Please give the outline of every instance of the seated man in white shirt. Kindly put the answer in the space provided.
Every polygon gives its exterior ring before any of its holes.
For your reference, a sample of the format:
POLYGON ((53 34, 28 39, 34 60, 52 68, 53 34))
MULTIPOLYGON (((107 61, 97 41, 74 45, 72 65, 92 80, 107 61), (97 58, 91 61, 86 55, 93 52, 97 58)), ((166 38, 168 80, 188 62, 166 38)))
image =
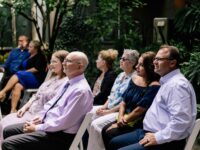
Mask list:
POLYGON ((60 150, 68 150, 79 128, 86 113, 90 111, 92 107, 93 102, 93 98, 91 90, 89 85, 87 81, 84 76, 84 72, 88 64, 88 58, 84 53, 80 52, 70 52, 63 63, 64 72, 65 72, 68 78, 63 84, 57 94, 50 100, 44 105, 44 110, 40 112, 40 116, 29 121, 24 124, 20 124, 9 126, 4 129, 4 136, 5 140, 2 144, 2 150, 40 150, 44 149, 53 150, 57 149, 60 150))
POLYGON ((151 106, 147 112, 144 119, 143 124, 143 129, 136 129, 135 131, 113 138, 110 142, 109 146, 110 146, 109 150, 114 150, 118 149, 123 150, 183 150, 186 142, 186 139, 190 134, 194 126, 196 117, 196 97, 193 88, 190 83, 181 73, 179 69, 179 52, 177 48, 173 46, 163 45, 158 52, 154 60, 155 72, 161 76, 160 82, 161 86, 151 106))

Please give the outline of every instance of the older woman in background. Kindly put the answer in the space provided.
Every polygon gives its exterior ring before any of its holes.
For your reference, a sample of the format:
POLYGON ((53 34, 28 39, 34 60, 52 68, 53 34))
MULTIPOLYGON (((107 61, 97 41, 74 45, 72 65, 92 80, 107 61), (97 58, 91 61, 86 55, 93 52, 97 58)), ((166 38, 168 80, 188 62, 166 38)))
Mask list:
POLYGON ((2 129, 5 128, 5 127, 13 124, 22 123, 28 120, 34 116, 38 114, 37 113, 43 109, 44 104, 52 98, 56 93, 59 88, 62 84, 65 79, 65 75, 63 71, 63 68, 62 63, 67 55, 68 55, 68 52, 64 50, 60 50, 55 52, 54 52, 51 59, 50 68, 51 74, 50 78, 41 85, 36 94, 34 94, 24 106, 20 109, 19 109, 17 113, 13 113, 8 115, 1 120, 0 125, 0 133, 1 137, 0 138, 2 138, 2 129))
POLYGON ((134 73, 135 75, 135 67, 137 63, 139 57, 139 53, 135 50, 127 49, 125 49, 123 54, 120 60, 120 68, 124 71, 118 75, 115 81, 109 96, 107 100, 104 104, 105 105, 97 106, 93 106, 93 108, 91 112, 89 112, 93 114, 91 126, 88 128, 89 133, 88 150, 94 150, 92 149, 98 150, 102 150, 104 147, 102 138, 101 133, 102 128, 109 123, 114 121, 118 113, 117 113, 119 109, 119 104, 122 100, 122 95, 126 89, 131 78, 134 73))
POLYGON ((22 71, 18 71, 16 74, 11 77, 6 85, 0 92, 0 101, 3 101, 5 96, 8 91, 12 90, 11 105, 11 109, 10 113, 13 113, 17 111, 17 106, 19 99, 20 101, 21 94, 24 89, 31 88, 38 88, 43 81, 44 81, 46 74, 47 61, 45 56, 41 50, 41 43, 38 41, 31 41, 29 45, 29 49, 30 57, 22 63, 22 71))
POLYGON ((98 58, 96 61, 96 66, 101 72, 98 76, 96 81, 95 82, 93 89, 94 101, 94 105, 102 105, 106 102, 107 98, 110 93, 112 87, 116 77, 115 71, 114 73, 113 68, 113 64, 116 59, 118 55, 118 54, 117 50, 109 49, 107 50, 103 50, 99 52, 98 58))

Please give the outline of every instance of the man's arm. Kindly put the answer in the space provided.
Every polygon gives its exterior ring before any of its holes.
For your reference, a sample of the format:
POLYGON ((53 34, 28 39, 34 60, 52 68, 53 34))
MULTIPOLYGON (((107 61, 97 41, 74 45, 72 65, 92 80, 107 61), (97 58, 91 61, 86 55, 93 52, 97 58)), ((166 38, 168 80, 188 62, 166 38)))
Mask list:
POLYGON ((187 138, 182 135, 186 136, 187 129, 192 125, 192 117, 191 117, 193 108, 194 109, 197 109, 192 107, 192 98, 190 88, 187 84, 181 85, 177 84, 176 86, 171 89, 171 92, 166 103, 167 106, 170 119, 170 121, 166 126, 166 127, 159 131, 155 133, 155 137, 158 144, 160 144, 173 141, 174 140, 179 140, 185 138, 187 138))
MULTIPOLYGON (((36 125, 36 130, 41 130, 43 131, 54 132, 69 129, 77 125, 84 116, 89 110, 87 110, 88 104, 86 101, 93 97, 88 94, 88 90, 86 94, 86 91, 78 91, 73 97, 69 97, 67 98, 71 100, 66 100, 65 102, 66 106, 64 106, 60 115, 56 119, 52 120, 50 119, 46 121, 42 124, 36 125)), ((92 101, 91 99, 91 103, 92 105, 92 101)))
POLYGON ((9 68, 13 55, 14 51, 14 48, 10 53, 4 64, 1 66, 4 68, 4 72, 6 68, 9 68))

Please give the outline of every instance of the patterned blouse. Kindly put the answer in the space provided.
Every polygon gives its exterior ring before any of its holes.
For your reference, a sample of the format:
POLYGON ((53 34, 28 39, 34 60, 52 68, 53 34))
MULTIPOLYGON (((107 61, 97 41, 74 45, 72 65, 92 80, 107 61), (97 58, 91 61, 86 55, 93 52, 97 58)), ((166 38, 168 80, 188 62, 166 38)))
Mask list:
POLYGON ((66 77, 59 79, 58 76, 54 76, 56 77, 53 77, 48 80, 41 85, 37 93, 33 95, 29 101, 32 101, 32 103, 28 111, 32 114, 36 114, 37 113, 41 110, 43 109, 44 104, 52 98, 54 97, 57 92, 57 91, 61 86, 64 82, 64 79, 65 81, 67 77, 66 77))
POLYGON ((123 72, 119 74, 116 79, 114 83, 109 96, 108 97, 108 109, 110 109, 114 107, 120 103, 123 99, 122 95, 127 88, 130 80, 133 74, 135 74, 135 72, 132 73, 128 75, 127 76, 125 72, 123 72))

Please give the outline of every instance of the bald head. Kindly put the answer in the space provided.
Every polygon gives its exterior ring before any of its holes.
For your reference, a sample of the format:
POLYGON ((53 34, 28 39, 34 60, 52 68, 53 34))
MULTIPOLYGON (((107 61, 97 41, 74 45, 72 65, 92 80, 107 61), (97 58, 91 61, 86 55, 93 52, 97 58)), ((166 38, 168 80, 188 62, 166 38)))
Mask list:
POLYGON ((75 51, 68 54, 70 55, 70 56, 74 58, 75 61, 76 59, 76 62, 80 63, 83 67, 83 73, 87 67, 89 63, 88 58, 85 53, 79 51, 75 51))
POLYGON ((64 63, 63 61, 63 66, 65 74, 67 75, 69 79, 70 79, 79 75, 83 74, 88 65, 88 59, 86 55, 82 52, 76 51, 69 53, 65 59, 64 63))

